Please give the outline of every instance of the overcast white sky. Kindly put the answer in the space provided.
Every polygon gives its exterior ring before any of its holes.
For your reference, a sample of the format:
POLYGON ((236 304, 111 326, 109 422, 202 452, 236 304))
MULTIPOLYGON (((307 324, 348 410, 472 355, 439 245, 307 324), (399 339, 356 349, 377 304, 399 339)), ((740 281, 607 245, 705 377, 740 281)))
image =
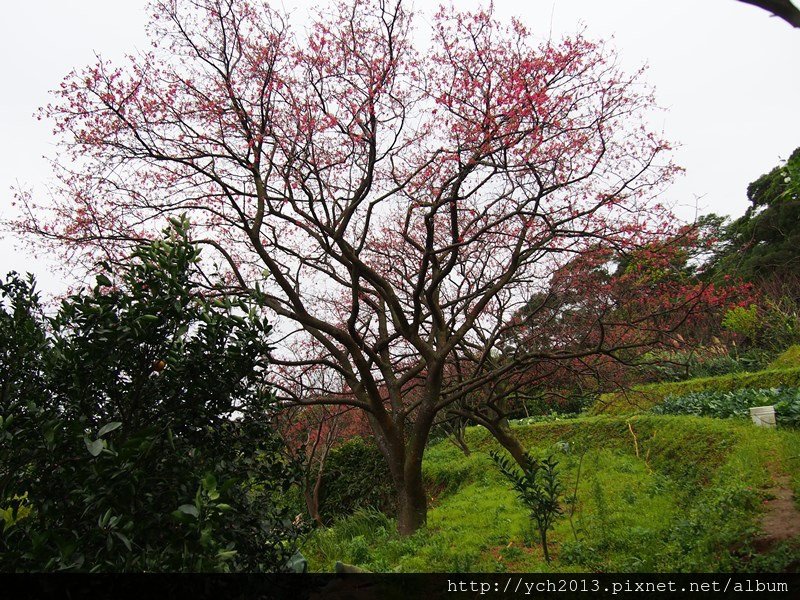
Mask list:
MULTIPOLYGON (((535 34, 557 38, 585 26, 588 38, 611 38, 625 65, 633 69, 646 62, 650 66, 646 79, 655 86, 658 103, 666 109, 657 124, 670 140, 680 144, 675 157, 687 172, 670 190, 665 198, 678 203, 680 217, 692 219, 696 210, 740 216, 746 208, 745 185, 786 158, 800 143, 800 68, 800 31, 758 8, 732 0, 494 0, 499 16, 517 15, 535 34)), ((50 123, 36 121, 32 114, 48 101, 48 91, 56 87, 67 72, 93 62, 95 52, 113 60, 148 44, 144 33, 146 0, 30 0, 4 4, 0 21, 0 140, 0 220, 11 215, 12 187, 18 183, 44 195, 50 176, 48 162, 42 157, 55 154, 50 123)), ((63 290, 63 282, 48 272, 46 257, 25 253, 13 239, 0 239, 0 275, 10 270, 35 272, 44 290, 63 290)), ((307 6, 319 2, 283 0, 281 4, 303 16, 307 6)), ((412 5, 422 14, 432 12, 439 3, 417 0, 412 5)), ((475 7, 477 0, 457 0, 457 7, 475 7)))

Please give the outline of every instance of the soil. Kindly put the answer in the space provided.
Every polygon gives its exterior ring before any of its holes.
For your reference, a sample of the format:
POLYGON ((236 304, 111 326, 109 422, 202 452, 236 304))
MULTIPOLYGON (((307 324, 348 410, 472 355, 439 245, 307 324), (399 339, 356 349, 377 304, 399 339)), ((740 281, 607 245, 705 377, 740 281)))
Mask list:
POLYGON ((781 542, 793 538, 800 537, 800 511, 796 506, 790 484, 790 476, 783 474, 774 474, 775 487, 769 491, 773 497, 765 502, 765 513, 761 523, 761 533, 753 542, 753 548, 759 552, 766 552, 781 542))

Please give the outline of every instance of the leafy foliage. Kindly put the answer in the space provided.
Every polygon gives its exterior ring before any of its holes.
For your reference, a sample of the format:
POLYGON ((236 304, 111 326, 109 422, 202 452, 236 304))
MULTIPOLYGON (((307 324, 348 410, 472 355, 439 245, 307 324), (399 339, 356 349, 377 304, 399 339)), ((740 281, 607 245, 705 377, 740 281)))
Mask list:
POLYGON ((643 366, 640 371, 643 382, 657 382, 680 381, 701 377, 711 377, 750 370, 755 365, 750 356, 732 355, 720 344, 710 346, 694 348, 690 350, 656 351, 646 353, 642 358, 643 366))
POLYGON ((754 303, 746 307, 735 307, 726 312, 721 323, 724 327, 747 338, 754 339, 759 328, 758 313, 758 308, 754 303))
POLYGON ((747 195, 751 205, 743 216, 729 225, 725 231, 725 242, 715 261, 715 271, 717 275, 740 275, 753 280, 762 280, 780 278, 796 278, 797 267, 800 262, 800 188, 800 147, 791 154, 784 165, 776 167, 753 182, 748 186, 747 195))
POLYGON ((541 544, 546 562, 550 563, 550 559, 547 543, 547 533, 553 526, 556 519, 563 514, 560 499, 564 490, 556 469, 558 463, 551 455, 540 461, 533 458, 529 455, 526 467, 522 470, 516 467, 516 463, 509 458, 496 452, 491 452, 490 455, 502 473, 512 484, 519 498, 530 511, 530 515, 537 525, 541 544))
POLYGON ((13 509, 0 534, 0 561, 6 570, 170 571, 270 571, 282 568, 293 551, 298 533, 282 503, 282 496, 296 478, 294 467, 279 458, 280 443, 266 416, 273 398, 263 379, 270 327, 253 300, 212 300, 203 296, 189 280, 199 250, 189 241, 186 221, 175 220, 164 238, 139 246, 126 265, 98 276, 93 290, 68 297, 52 320, 41 316, 32 284, 13 277, 2 289, 9 302, 0 319, 3 341, 3 395, 0 413, 0 506, 13 509), (30 512, 25 518, 13 508, 23 504, 30 512))
POLYGON ((761 305, 751 304, 746 307, 736 307, 725 313, 722 323, 723 327, 735 333, 740 334, 749 345, 770 350, 774 352, 782 350, 788 346, 800 341, 800 316, 794 303, 787 296, 777 300, 766 298, 761 305))
POLYGON ((320 514, 326 519, 343 517, 351 514, 362 508, 372 508, 387 512, 394 511, 394 490, 386 462, 379 450, 374 443, 370 443, 358 436, 344 442, 332 450, 327 458, 320 496, 320 514))
POLYGON ((35 406, 45 399, 43 376, 44 353, 48 343, 35 283, 32 277, 23 278, 11 272, 5 281, 0 281, 0 492, 0 509, 4 530, 30 514, 30 508, 26 491, 19 488, 16 492, 8 489, 28 465, 30 458, 30 448, 24 443, 24 438, 15 440, 15 432, 28 433, 36 430, 38 423, 35 406), (17 452, 8 451, 12 444, 17 447, 17 452))
POLYGON ((692 393, 682 396, 670 396, 661 404, 652 408, 651 412, 658 414, 679 414, 725 418, 736 417, 749 418, 749 407, 774 405, 777 419, 780 424, 792 426, 800 426, 800 388, 784 388, 754 389, 749 388, 722 392, 709 391, 692 393))

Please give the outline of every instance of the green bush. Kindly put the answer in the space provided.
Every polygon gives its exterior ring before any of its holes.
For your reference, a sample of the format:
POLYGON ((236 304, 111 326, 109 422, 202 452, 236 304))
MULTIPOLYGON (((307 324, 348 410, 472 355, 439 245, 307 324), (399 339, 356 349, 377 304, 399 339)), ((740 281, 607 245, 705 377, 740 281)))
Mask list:
POLYGON ((0 310, 0 505, 4 517, 0 538, 0 569, 10 571, 268 571, 281 570, 295 550, 298 533, 281 498, 296 479, 297 471, 281 459, 279 439, 265 417, 273 399, 263 378, 269 328, 256 302, 209 300, 188 281, 199 252, 189 241, 186 222, 176 221, 166 238, 138 247, 125 266, 98 276, 93 290, 66 298, 56 316, 47 320, 42 314, 32 284, 14 276, 2 286, 3 301, 0 310))
POLYGON ((757 304, 751 304, 746 307, 739 306, 728 310, 725 314, 722 320, 722 326, 732 332, 740 335, 753 344, 755 341, 761 326, 757 304))
POLYGON ((357 436, 337 446, 331 451, 326 461, 320 493, 320 513, 325 520, 336 519, 350 515, 362 508, 371 508, 388 513, 393 513, 395 509, 395 493, 385 459, 375 444, 357 436))
POLYGON ((771 388, 769 389, 742 389, 725 392, 708 391, 691 393, 683 396, 668 396, 663 403, 652 408, 651 412, 658 414, 677 414, 726 418, 736 417, 749 419, 749 408, 756 406, 774 406, 779 424, 791 426, 800 426, 800 388, 771 388))
POLYGON ((742 336, 747 345, 772 351, 779 351, 800 341, 800 319, 796 303, 788 297, 777 299, 768 299, 761 305, 752 304, 748 307, 737 307, 730 310, 725 314, 722 323, 723 327, 742 336))
POLYGON ((520 403, 520 407, 508 412, 508 419, 523 419, 541 415, 554 414, 574 414, 579 413, 589 406, 594 398, 593 395, 575 390, 559 390, 555 393, 543 391, 526 390, 526 399, 520 403))
POLYGON ((623 414, 646 410, 662 402, 669 396, 681 396, 694 392, 708 391, 725 392, 746 388, 763 389, 782 387, 800 387, 800 367, 738 373, 715 377, 693 379, 681 382, 673 382, 636 386, 628 391, 603 394, 592 408, 593 414, 623 414))
POLYGON ((747 366, 729 354, 721 354, 713 356, 697 355, 690 358, 687 369, 684 376, 675 380, 682 380, 703 377, 713 377, 747 370, 747 366))

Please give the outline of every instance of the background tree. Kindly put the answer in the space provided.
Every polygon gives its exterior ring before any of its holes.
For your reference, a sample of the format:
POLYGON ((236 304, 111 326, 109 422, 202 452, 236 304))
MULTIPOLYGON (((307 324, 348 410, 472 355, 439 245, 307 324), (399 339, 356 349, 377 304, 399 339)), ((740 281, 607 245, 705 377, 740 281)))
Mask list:
POLYGON ((369 425, 363 417, 363 413, 351 407, 316 405, 309 406, 291 405, 275 411, 275 420, 284 444, 284 449, 292 461, 302 465, 303 473, 301 487, 303 497, 309 517, 321 526, 325 524, 324 517, 329 517, 320 513, 320 505, 323 481, 328 457, 336 446, 353 437, 369 436, 369 425))
MULTIPOLYGON (((675 219, 650 201, 676 170, 665 156, 669 145, 642 125, 653 100, 637 75, 621 73, 610 50, 580 37, 536 44, 520 22, 498 23, 489 12, 440 11, 432 23, 430 47, 420 54, 411 45, 412 20, 399 3, 344 2, 318 14, 305 33, 293 33, 286 18, 262 4, 236 0, 154 2, 153 50, 119 67, 104 61, 69 75, 45 114, 54 119, 64 145, 58 164, 62 188, 50 204, 40 207, 23 194, 26 215, 16 227, 50 241, 74 263, 119 259, 130 244, 150 236, 170 214, 190 213, 198 242, 212 248, 215 258, 196 270, 220 269, 227 282, 217 290, 232 296, 262 289, 265 303, 281 319, 280 347, 274 354, 276 385, 284 403, 354 406, 366 413, 397 490, 398 530, 408 534, 424 523, 427 509, 420 464, 431 427, 445 408, 528 369, 533 359, 567 363, 593 355, 616 356, 610 337, 599 334, 612 324, 594 320, 591 331, 571 334, 586 343, 568 351, 537 346, 506 361, 493 361, 498 345, 516 325, 513 317, 563 263, 598 246, 633 249, 666 232, 675 219), (471 365, 456 378, 451 375, 459 363, 471 365), (310 381, 309 369, 328 372, 310 381)), ((659 335, 647 314, 626 325, 659 335)), ((669 310, 689 310, 695 299, 685 298, 669 310)))
POLYGON ((337 442, 340 442, 340 412, 331 411, 325 406, 306 407, 300 406, 293 406, 280 411, 277 417, 281 422, 279 428, 286 448, 291 458, 303 465, 303 475, 301 488, 308 516, 320 525, 324 525, 320 511, 320 494, 327 457, 337 442))
POLYGON ((0 561, 4 570, 176 571, 281 571, 294 551, 297 532, 282 496, 296 480, 296 471, 282 459, 280 440, 265 414, 273 400, 263 378, 270 326, 252 303, 207 299, 187 282, 189 270, 199 253, 186 237, 186 222, 176 221, 168 238, 137 247, 126 266, 98 276, 94 289, 67 298, 51 321, 42 317, 31 285, 12 277, 2 288, 7 300, 0 314, 3 354, 0 372, 4 392, 0 409, 0 507, 12 509, 0 533, 0 561))
POLYGON ((760 284, 782 282, 787 288, 794 287, 793 293, 800 296, 800 283, 797 278, 800 267, 800 182, 800 147, 790 155, 784 165, 778 166, 751 183, 747 189, 747 197, 751 204, 743 216, 724 227, 721 247, 714 258, 712 266, 715 277, 719 279, 725 276, 739 276, 760 284))
MULTIPOLYGON (((641 369, 655 362, 647 351, 673 349, 688 350, 707 341, 696 337, 697 322, 713 315, 717 328, 726 309, 748 297, 746 286, 714 286, 699 280, 689 259, 703 253, 711 244, 698 238, 701 232, 692 226, 625 252, 600 245, 585 250, 554 272, 546 290, 533 295, 512 318, 489 360, 498 369, 522 360, 527 368, 511 370, 506 377, 490 380, 481 388, 448 407, 447 412, 487 428, 524 470, 527 453, 509 426, 508 419, 524 412, 526 403, 533 399, 544 402, 560 399, 595 397, 599 393, 624 389, 639 381, 641 369)), ((453 380, 469 377, 478 366, 472 363, 470 354, 466 352, 455 357, 453 380)))

